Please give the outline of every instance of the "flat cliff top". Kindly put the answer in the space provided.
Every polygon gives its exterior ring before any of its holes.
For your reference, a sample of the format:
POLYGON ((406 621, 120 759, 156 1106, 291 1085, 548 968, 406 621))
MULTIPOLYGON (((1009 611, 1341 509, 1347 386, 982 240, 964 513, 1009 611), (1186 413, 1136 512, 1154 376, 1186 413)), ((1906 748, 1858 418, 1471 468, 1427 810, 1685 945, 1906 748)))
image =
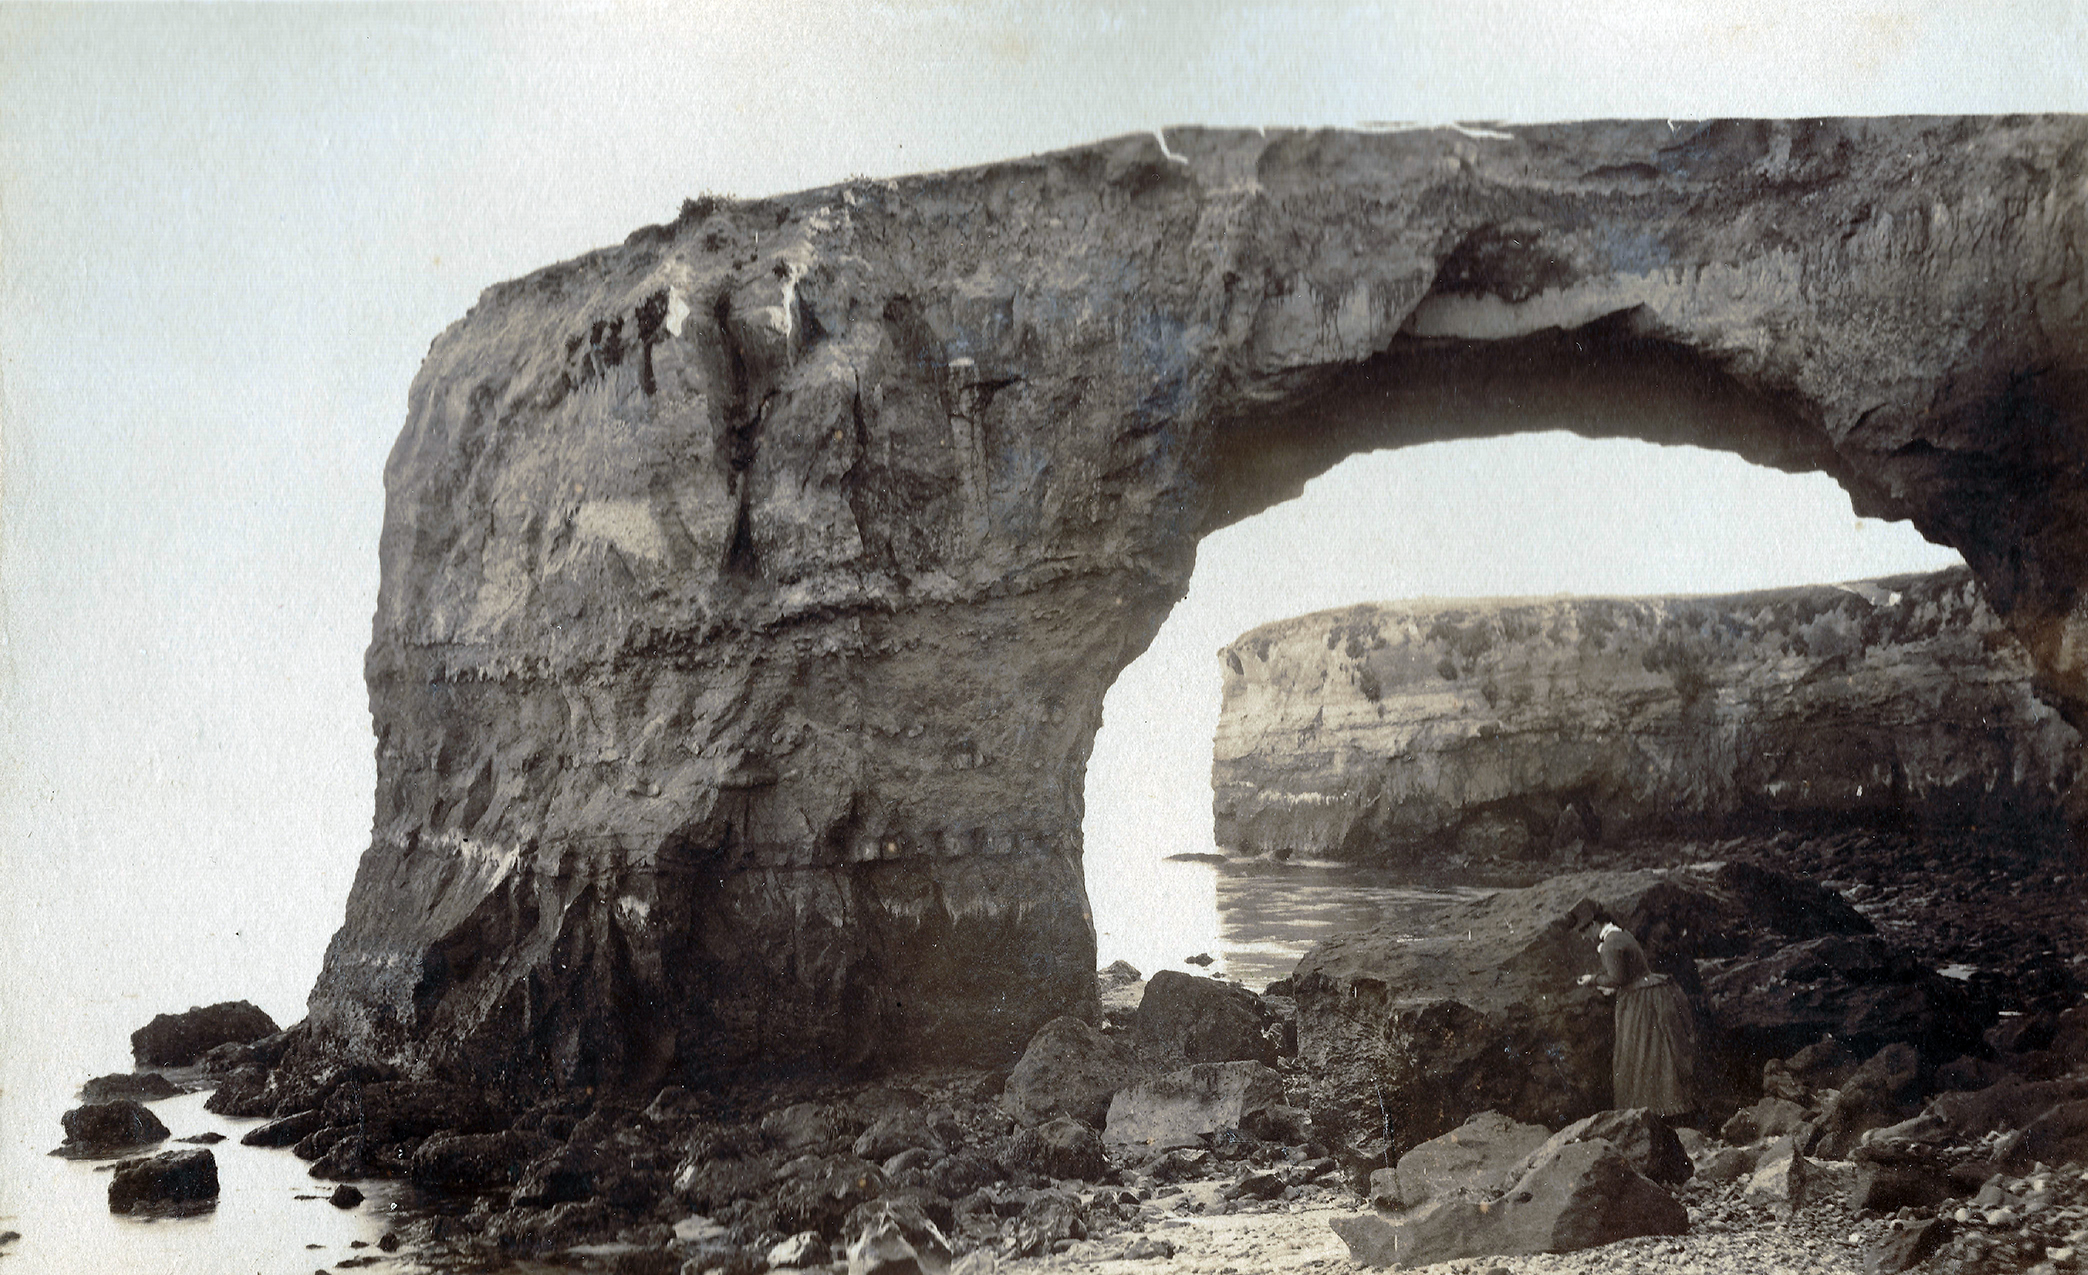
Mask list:
POLYGON ((1871 609, 1956 595, 1976 604, 1977 593, 1963 594, 1972 584, 1971 572, 1959 566, 1933 573, 1908 573, 1844 582, 1787 586, 1728 593, 1605 595, 1564 594, 1515 597, 1418 597, 1359 603, 1272 621, 1241 633, 1228 647, 1243 647, 1287 640, 1328 625, 1344 625, 1380 617, 1406 619, 1446 617, 1475 620, 1517 613, 1639 608, 1655 615, 1675 611, 1745 614, 1769 624, 1780 618, 1797 620, 1852 599, 1871 609))

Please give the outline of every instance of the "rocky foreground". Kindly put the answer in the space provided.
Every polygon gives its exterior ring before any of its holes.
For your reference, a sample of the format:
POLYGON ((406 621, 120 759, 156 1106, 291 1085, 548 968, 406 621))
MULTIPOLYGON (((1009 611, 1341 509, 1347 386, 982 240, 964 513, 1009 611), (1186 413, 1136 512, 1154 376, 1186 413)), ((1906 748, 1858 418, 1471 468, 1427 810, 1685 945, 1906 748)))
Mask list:
MULTIPOLYGON (((1739 898, 1731 881, 1753 882, 1759 940, 1698 962, 1704 997, 1724 1043, 1765 1031, 1765 1003, 1796 1024, 1819 1012, 1926 1023, 1941 1003, 1972 1035, 1829 1033, 1765 1060, 1668 1144, 1616 1113, 1574 1123, 1471 1109, 1496 1097, 1474 1071, 1469 1105, 1373 1145, 1344 1108, 1344 1060, 1328 1060, 1304 975, 1329 966, 1324 950, 1266 995, 1213 979, 1104 970, 1099 1025, 1068 1017, 1046 1025, 1013 1070, 949 1069, 865 1078, 804 1076, 715 1088, 528 1096, 345 1067, 327 1073, 283 1066, 303 1027, 242 1040, 273 1025, 227 1006, 170 1018, 139 1034, 138 1057, 199 1069, 217 1084, 212 1110, 269 1117, 242 1140, 297 1153, 353 1207, 370 1178, 413 1181, 416 1202, 367 1259, 392 1251, 438 1270, 754 1271, 776 1269, 1338 1270, 1389 1260, 1468 1272, 1645 1269, 2068 1271, 2088 1234, 2088 1008, 2081 1008, 2080 929, 2069 862, 1965 834, 1958 845, 1867 832, 1740 844, 1611 848, 1606 870, 1501 895, 1486 906, 1541 910, 1549 896, 1611 897, 1622 910, 1739 898), (1889 946, 1898 975, 1792 967, 1756 950, 1825 915, 1879 931, 1826 937, 1889 946), (1473 1129, 1490 1121, 1522 1132, 1492 1163, 1471 1158, 1473 1129), (1804 867, 1838 888, 1816 894, 1764 864, 1804 867), (1662 851, 1677 865, 1650 891, 1642 864, 1662 851), (1968 966, 1943 982, 1962 994, 1935 1003, 1936 965, 1968 966)), ((168 1088, 144 1073, 92 1082, 87 1105, 67 1116, 68 1154, 129 1158, 121 1208, 145 1213, 195 1211, 205 1149, 146 1156, 167 1133, 144 1106, 168 1088)))

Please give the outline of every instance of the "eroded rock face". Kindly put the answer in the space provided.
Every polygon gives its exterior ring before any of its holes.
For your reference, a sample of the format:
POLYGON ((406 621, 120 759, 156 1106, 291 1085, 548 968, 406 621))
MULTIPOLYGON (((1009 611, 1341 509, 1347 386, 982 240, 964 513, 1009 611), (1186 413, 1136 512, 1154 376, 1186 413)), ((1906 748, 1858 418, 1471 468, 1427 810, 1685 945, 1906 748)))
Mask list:
POLYGON ((1267 507, 1353 451, 1538 426, 1727 448, 1767 464, 1833 473, 1865 512, 1908 519, 1962 551, 2058 703, 2088 706, 2081 613, 2082 435, 2088 122, 2070 118, 1543 125, 1496 134, 1170 131, 989 167, 741 203, 692 202, 675 223, 490 291, 430 348, 388 468, 380 595, 367 665, 379 769, 372 840, 315 993, 300 1056, 353 1057, 454 1078, 631 1085, 745 1063, 1013 1058, 1040 1023, 1091 1005, 1095 959, 1079 861, 1083 773, 1106 689, 1185 591, 1198 536, 1267 507))
MULTIPOLYGON (((1321 1140, 1358 1173, 1387 1162, 1483 1111, 1552 1129, 1612 1107, 1613 1003, 1575 976, 1597 969, 1593 947, 1576 928, 1598 913, 1640 936, 1652 967, 1675 978, 1700 1011, 1697 1097, 1714 1102, 1723 1076, 1762 1074, 1758 1039, 1785 1040, 1787 1033, 1728 1031, 1729 998, 1770 977, 1748 953, 1759 940, 1777 946, 1868 930, 1870 924, 1821 887, 1739 865, 1699 865, 1675 871, 1578 873, 1448 906, 1418 935, 1396 925, 1333 936, 1304 955, 1292 979, 1298 1014, 1299 1060, 1311 1081, 1312 1120, 1321 1140), (1697 961, 1714 960, 1735 977, 1723 996, 1698 981, 1697 961)), ((1800 993, 1802 1025, 1821 1031, 1815 1001, 1886 1009, 1823 966, 1800 993)), ((1983 1026, 1962 1007, 1961 1038, 1983 1026)))
POLYGON ((1230 850, 1390 863, 1476 858, 1565 859, 1579 842, 1681 829, 1713 835, 1800 820, 2056 820, 2074 773, 2080 737, 2035 695, 2030 657, 1987 606, 1968 571, 1716 597, 1365 605, 1280 621, 1249 632, 1223 651, 1225 689, 1213 769, 1217 841, 1230 850))

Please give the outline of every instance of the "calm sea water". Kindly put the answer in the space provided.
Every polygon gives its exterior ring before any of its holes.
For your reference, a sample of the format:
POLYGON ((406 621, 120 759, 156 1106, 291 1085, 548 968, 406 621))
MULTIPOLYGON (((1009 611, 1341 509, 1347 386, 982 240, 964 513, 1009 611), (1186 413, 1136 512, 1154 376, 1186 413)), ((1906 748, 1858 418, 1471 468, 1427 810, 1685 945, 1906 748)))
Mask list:
POLYGON ((1483 890, 1442 879, 1325 862, 1253 863, 1173 859, 1155 861, 1105 855, 1088 859, 1088 885, 1102 965, 1123 958, 1148 976, 1162 968, 1220 974, 1258 990, 1289 975, 1299 959, 1313 945, 1336 934, 1384 926, 1420 932, 1445 903, 1478 896, 1483 890), (1213 958, 1208 966, 1187 960, 1198 955, 1213 958))

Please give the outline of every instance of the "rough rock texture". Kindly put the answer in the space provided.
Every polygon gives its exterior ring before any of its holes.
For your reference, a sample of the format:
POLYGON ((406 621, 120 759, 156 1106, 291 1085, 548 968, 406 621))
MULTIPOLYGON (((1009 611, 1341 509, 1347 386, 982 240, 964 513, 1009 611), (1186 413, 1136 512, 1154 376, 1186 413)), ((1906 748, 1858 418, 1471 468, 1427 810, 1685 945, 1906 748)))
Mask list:
POLYGON ((2056 820, 2075 769, 2079 735, 2032 692, 2032 661, 1984 601, 1967 569, 1927 575, 1714 597, 1375 604, 1307 615, 1255 628, 1224 650, 1224 698, 1213 767, 1217 841, 1229 850, 1387 863, 1458 857, 1558 858, 1572 853, 1575 841, 1681 830, 1712 835, 1807 819, 2056 820))
POLYGON ((1035 1126, 1059 1116, 1070 1116, 1099 1128, 1105 1121, 1111 1098, 1117 1091, 1143 1077, 1148 1070, 1130 1043, 1102 1034, 1080 1020, 1069 1016, 1053 1020, 1038 1031, 1009 1075, 1003 1093, 1003 1107, 1024 1126, 1035 1126))
POLYGON ((114 1165, 106 1196, 111 1213, 134 1213, 163 1211, 184 1211, 209 1205, 219 1196, 219 1184, 214 1152, 199 1148, 119 1161, 114 1165))
POLYGON ((1109 1145, 1146 1148, 1158 1152, 1174 1147, 1198 1147, 1204 1138, 1222 1129, 1238 1129, 1260 1112, 1284 1103, 1285 1093, 1279 1073, 1258 1062, 1199 1063, 1126 1087, 1112 1097, 1103 1138, 1109 1145))
POLYGON ((1082 778, 1107 687, 1185 593, 1199 536, 1259 511, 1355 451, 1542 426, 1708 446, 1840 480, 1862 512, 1905 518, 1960 550, 2063 709, 2088 708, 2088 485, 2081 482, 2088 120, 2053 118, 1598 123, 1382 133, 1170 130, 974 169, 746 202, 690 201, 676 222, 488 292, 430 347, 387 469, 380 592, 366 668, 378 750, 374 830, 291 1065, 345 1055, 456 1078, 631 1085, 750 1063, 1013 1058, 1040 1023, 1092 1004, 1095 948, 1081 881, 1082 778))
POLYGON ((1546 1127, 1521 1123, 1492 1111, 1477 1114, 1457 1128, 1406 1151, 1393 1168, 1377 1170, 1370 1177, 1370 1199, 1381 1208, 1412 1209, 1432 1199, 1463 1193, 1475 1199, 1492 1200, 1520 1177, 1532 1152, 1544 1146, 1552 1134, 1546 1127))
POLYGON ((1274 1066, 1277 1049, 1263 1034, 1268 1015, 1257 995, 1240 985, 1164 969, 1148 980, 1137 1014, 1135 1033, 1140 1046, 1173 1065, 1213 1062, 1255 1061, 1274 1066))
POLYGON ((1689 1228, 1687 1207, 1638 1172, 1610 1144, 1599 1139, 1544 1147, 1521 1176, 1495 1200, 1481 1201, 1459 1194, 1441 1195, 1403 1215, 1337 1219, 1330 1224, 1350 1246, 1352 1260, 1364 1265, 1417 1268, 1458 1259, 1499 1255, 1573 1252, 1640 1235, 1685 1235, 1689 1228))
POLYGON ((157 1072, 116 1073, 90 1079, 81 1086, 81 1096, 87 1103, 101 1103, 124 1099, 141 1102, 151 1102, 181 1094, 184 1090, 157 1072))
POLYGON ((244 1000, 191 1008, 183 1014, 157 1014, 149 1023, 131 1034, 132 1055, 141 1064, 153 1066, 183 1066, 197 1061, 205 1052, 224 1044, 245 1044, 276 1035, 278 1027, 266 1012, 244 1000))
MULTIPOLYGON (((1869 928, 1861 916, 1814 886, 1742 865, 1703 865, 1678 871, 1596 872, 1560 876, 1528 889, 1506 890, 1447 908, 1420 936, 1394 926, 1337 936, 1308 951, 1291 980, 1298 1007, 1299 1059, 1311 1080, 1314 1129, 1358 1171, 1378 1165, 1486 1110, 1552 1129, 1611 1107, 1613 1007, 1595 987, 1576 984, 1576 975, 1598 969, 1593 946, 1576 929, 1592 917, 1612 918, 1641 938, 1654 968, 1671 974, 1715 1024, 1725 1010, 1697 981, 1696 961, 1717 957, 1742 990, 1753 986, 1743 972, 1764 963, 1749 956, 1758 941, 1780 950, 1787 942, 1869 928)), ((1728 1040, 1705 1024, 1697 1073, 1705 1089, 1734 1074, 1759 1076, 1764 1059, 1749 1052, 1754 1037, 1728 1040)), ((1812 998, 1840 1004, 1851 999, 1830 968, 1810 975, 1812 998)))
POLYGON ((65 1112, 61 1118, 66 1140, 52 1153, 69 1158, 105 1158, 165 1140, 170 1132, 153 1112, 135 1100, 117 1099, 104 1102, 91 1102, 65 1112))

